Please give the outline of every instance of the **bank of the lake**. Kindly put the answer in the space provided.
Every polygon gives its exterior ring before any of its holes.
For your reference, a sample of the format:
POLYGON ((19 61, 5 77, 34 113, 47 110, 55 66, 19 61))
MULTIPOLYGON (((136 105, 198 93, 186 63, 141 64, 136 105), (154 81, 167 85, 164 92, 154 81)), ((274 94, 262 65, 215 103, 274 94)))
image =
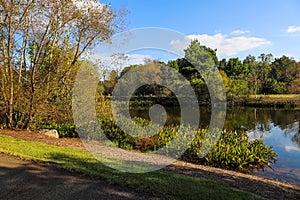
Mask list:
MULTIPOLYGON (((258 94, 260 95, 240 96, 236 97, 227 99, 227 106, 231 107, 238 106, 258 108, 277 108, 296 109, 300 109, 300 94, 268 94, 266 95, 262 94, 258 94)), ((150 106, 154 104, 160 104, 167 107, 178 107, 179 105, 178 99, 175 97, 169 97, 150 95, 144 96, 135 96, 131 97, 130 106, 141 109, 150 106)), ((198 99, 199 106, 210 106, 211 104, 210 100, 206 99, 198 99)), ((188 102, 191 100, 185 97, 181 97, 181 101, 188 102)), ((214 103, 218 103, 225 103, 221 101, 218 101, 214 103)), ((111 97, 107 97, 107 99, 111 100, 111 97)), ((122 100, 122 98, 119 99, 122 100)))
POLYGON ((246 98, 242 98, 242 103, 244 106, 255 107, 260 107, 279 108, 291 108, 295 109, 296 108, 300 109, 300 94, 275 94, 263 95, 259 94, 261 95, 250 95, 250 96, 246 98))
POLYGON ((131 187, 140 192, 149 192, 157 196, 168 199, 200 199, 238 199, 259 199, 263 197, 267 199, 296 199, 300 194, 300 188, 296 186, 269 180, 254 176, 234 172, 206 166, 196 165, 179 161, 169 166, 163 170, 144 174, 131 174, 118 172, 102 165, 87 152, 83 150, 79 139, 72 139, 68 138, 62 139, 49 138, 36 132, 29 132, 25 130, 15 131, 0 130, 0 152, 6 152, 24 158, 41 162, 50 162, 72 171, 76 176, 77 172, 91 175, 107 181, 110 183, 116 183, 124 186, 131 187), (236 189, 244 190, 256 195, 256 197, 248 193, 242 192, 236 189), (9 137, 4 135, 11 135, 9 137))
MULTIPOLYGON (((223 183, 210 180, 206 178, 186 176, 175 173, 169 171, 161 170, 141 174, 130 173, 126 173, 115 170, 104 165, 99 161, 89 152, 85 150, 69 147, 52 145, 39 142, 26 141, 0 134, 0 153, 10 154, 25 159, 45 163, 50 163, 55 164, 74 173, 79 173, 104 180, 110 184, 115 184, 133 189, 138 192, 141 192, 158 197, 162 199, 199 199, 201 196, 201 199, 262 199, 260 196, 229 187, 229 186, 223 183)), ((290 191, 280 195, 283 197, 287 196, 295 198, 299 192, 297 187, 282 185, 282 192, 284 188, 290 191)), ((37 137, 36 133, 33 137, 37 137)), ((268 196, 267 192, 264 196, 268 196)))
MULTIPOLYGON (((253 139, 257 138, 261 138, 267 146, 272 146, 272 149, 278 154, 277 161, 273 166, 273 169, 268 169, 263 172, 256 172, 255 174, 272 179, 295 184, 300 186, 300 110, 297 109, 271 108, 235 107, 229 107, 227 110, 226 118, 223 129, 237 131, 246 131, 249 137, 253 139)), ((200 107, 200 127, 208 127, 211 117, 211 110, 207 107, 200 107)), ((167 123, 180 123, 180 109, 176 107, 170 107, 165 109, 168 110, 167 123)), ((131 110, 131 115, 149 119, 148 110, 146 109, 139 109, 135 110, 131 110)))

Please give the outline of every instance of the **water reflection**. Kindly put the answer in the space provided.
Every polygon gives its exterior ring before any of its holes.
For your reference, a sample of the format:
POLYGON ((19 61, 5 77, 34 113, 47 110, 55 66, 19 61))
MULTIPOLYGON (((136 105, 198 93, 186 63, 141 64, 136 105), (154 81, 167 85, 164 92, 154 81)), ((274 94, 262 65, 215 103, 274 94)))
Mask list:
MULTIPOLYGON (((225 129, 230 130, 242 130, 246 131, 251 139, 262 138, 267 146, 272 146, 278 155, 278 162, 273 166, 273 170, 268 169, 264 172, 257 172, 258 175, 283 181, 292 183, 300 186, 300 114, 300 110, 269 109, 263 108, 254 108, 234 107, 227 110, 226 120, 224 126, 225 129)), ((175 124, 180 122, 180 109, 175 107, 167 108, 167 124, 175 124)), ((200 119, 201 117, 200 126, 206 128, 209 124, 211 116, 211 109, 206 107, 200 109, 200 119)), ((131 110, 131 116, 137 116, 149 119, 148 110, 146 109, 131 110)))
POLYGON ((278 162, 273 166, 273 170, 267 169, 263 172, 256 172, 256 174, 261 176, 295 184, 300 186, 300 131, 299 126, 300 114, 299 110, 266 109, 245 108, 234 108, 227 111, 227 118, 225 126, 226 129, 235 130, 245 130, 252 139, 258 138, 262 138, 267 146, 272 146, 275 151, 278 155, 278 162))

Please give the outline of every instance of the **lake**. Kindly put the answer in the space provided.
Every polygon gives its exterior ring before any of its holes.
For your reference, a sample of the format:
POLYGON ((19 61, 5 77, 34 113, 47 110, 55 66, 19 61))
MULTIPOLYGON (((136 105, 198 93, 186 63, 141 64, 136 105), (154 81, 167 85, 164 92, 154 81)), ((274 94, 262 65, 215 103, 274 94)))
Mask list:
MULTIPOLYGON (((235 107, 231 108, 228 108, 225 121, 224 128, 228 130, 245 130, 251 139, 262 138, 266 145, 274 147, 273 148, 278 155, 276 164, 272 165, 273 169, 266 169, 265 171, 255 172, 254 174, 272 179, 290 183, 300 186, 300 110, 273 109, 267 108, 256 108, 235 107)), ((173 108, 166 108, 168 114, 166 123, 178 123, 180 120, 180 109, 175 107, 173 108)), ((207 127, 210 120, 210 108, 200 108, 200 127, 207 127)), ((149 119, 147 107, 146 109, 135 109, 130 111, 131 117, 136 116, 149 119)))

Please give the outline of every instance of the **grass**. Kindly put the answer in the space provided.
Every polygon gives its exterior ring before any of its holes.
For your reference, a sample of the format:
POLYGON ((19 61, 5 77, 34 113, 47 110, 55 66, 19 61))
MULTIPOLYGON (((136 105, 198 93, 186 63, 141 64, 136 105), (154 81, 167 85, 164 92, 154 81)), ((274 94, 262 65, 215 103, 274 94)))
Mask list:
POLYGON ((263 95, 265 94, 260 94, 258 95, 250 95, 250 97, 245 105, 247 106, 256 107, 269 107, 278 108, 295 109, 299 109, 300 105, 300 94, 271 94, 263 95))
POLYGON ((53 163, 58 164, 64 168, 74 171, 76 171, 95 177, 103 179, 110 183, 118 184, 124 186, 129 187, 141 192, 145 192, 153 195, 170 199, 259 199, 259 198, 249 193, 231 188, 219 183, 205 179, 181 175, 161 170, 143 174, 123 173, 112 169, 102 164, 87 151, 74 148, 54 146, 38 142, 30 142, 17 139, 7 136, 0 135, 0 152, 6 153, 26 159, 42 162, 53 163))
POLYGON ((250 98, 275 98, 273 99, 280 98, 285 98, 289 99, 289 98, 293 99, 296 98, 300 98, 300 94, 269 94, 267 95, 259 94, 257 95, 250 95, 250 98))

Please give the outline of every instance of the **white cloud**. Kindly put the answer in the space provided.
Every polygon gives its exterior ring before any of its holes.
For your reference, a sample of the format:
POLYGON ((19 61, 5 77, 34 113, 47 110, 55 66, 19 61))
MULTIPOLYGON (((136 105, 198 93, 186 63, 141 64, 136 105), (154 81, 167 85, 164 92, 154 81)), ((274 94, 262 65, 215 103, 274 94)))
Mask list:
POLYGON ((150 55, 134 54, 127 54, 128 58, 127 64, 129 65, 140 64, 144 64, 145 59, 151 59, 151 56, 150 55))
POLYGON ((245 30, 235 30, 230 33, 232 35, 241 35, 249 33, 251 31, 245 30))
POLYGON ((291 146, 287 145, 286 147, 285 145, 285 149, 287 152, 294 151, 300 151, 300 149, 299 148, 295 146, 291 146))
POLYGON ((184 41, 176 40, 171 41, 171 45, 172 45, 175 51, 181 51, 186 48, 189 44, 191 40, 197 39, 200 41, 201 45, 204 45, 209 47, 213 49, 217 49, 217 53, 219 57, 220 55, 225 56, 230 56, 236 54, 240 52, 245 51, 256 48, 271 44, 271 42, 263 38, 253 37, 241 36, 231 37, 225 34, 217 33, 219 34, 211 35, 203 34, 193 35, 189 35, 185 37, 184 41))
POLYGON ((289 26, 287 30, 288 33, 300 32, 300 26, 289 26))
POLYGON ((258 130, 249 130, 251 131, 246 131, 247 135, 248 136, 250 141, 253 141, 257 139, 266 139, 271 137, 271 133, 270 132, 266 132, 258 130))

